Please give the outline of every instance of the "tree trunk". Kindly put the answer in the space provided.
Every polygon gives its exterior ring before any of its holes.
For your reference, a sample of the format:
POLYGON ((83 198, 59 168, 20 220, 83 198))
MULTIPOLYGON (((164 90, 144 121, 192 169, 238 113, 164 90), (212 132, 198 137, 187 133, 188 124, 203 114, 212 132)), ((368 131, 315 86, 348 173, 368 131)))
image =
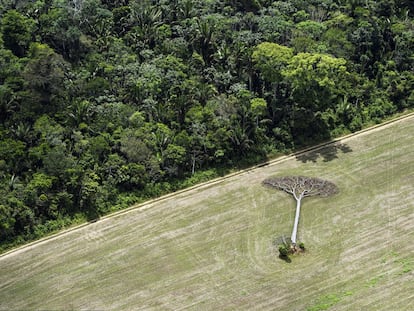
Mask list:
POLYGON ((191 175, 194 175, 195 171, 196 157, 195 152, 194 151, 192 158, 192 168, 191 175))
POLYGON ((300 212, 301 202, 301 198, 296 199, 297 202, 296 209, 294 224, 294 225, 291 237, 291 241, 293 245, 296 245, 296 241, 298 225, 299 221, 300 212))

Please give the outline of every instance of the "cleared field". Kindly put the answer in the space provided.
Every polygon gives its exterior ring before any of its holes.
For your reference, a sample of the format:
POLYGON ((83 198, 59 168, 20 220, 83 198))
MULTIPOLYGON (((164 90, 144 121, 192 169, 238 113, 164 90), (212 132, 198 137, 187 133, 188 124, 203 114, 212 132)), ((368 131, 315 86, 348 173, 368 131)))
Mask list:
POLYGON ((0 310, 110 310, 183 310, 376 310, 412 310, 414 295, 414 116, 402 121, 342 141, 318 150, 240 174, 212 185, 182 193, 170 199, 152 203, 144 208, 102 220, 48 241, 7 255, 0 258, 0 310), (306 253, 295 257, 289 264, 278 259, 274 240, 283 234, 289 235, 293 224, 295 201, 285 193, 262 187, 261 183, 266 177, 293 174, 314 176, 334 181, 341 192, 332 198, 304 198, 298 236, 309 247, 306 253))

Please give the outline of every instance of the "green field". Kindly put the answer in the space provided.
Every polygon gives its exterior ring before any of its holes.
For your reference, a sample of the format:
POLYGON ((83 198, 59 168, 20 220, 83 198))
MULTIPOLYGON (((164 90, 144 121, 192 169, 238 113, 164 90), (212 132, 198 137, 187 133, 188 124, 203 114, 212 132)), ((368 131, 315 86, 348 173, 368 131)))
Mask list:
POLYGON ((412 310, 414 295, 414 116, 399 122, 343 140, 334 145, 295 157, 288 158, 225 179, 113 217, 107 218, 39 244, 0 257, 0 310, 138 310, 344 310, 412 310), (306 253, 295 256, 291 263, 280 260, 273 241, 283 234, 289 235, 293 223, 295 203, 290 195, 264 187, 260 183, 267 177, 293 174, 315 176, 333 181, 340 188, 340 193, 331 198, 306 198, 303 202, 298 235, 308 248, 306 253))

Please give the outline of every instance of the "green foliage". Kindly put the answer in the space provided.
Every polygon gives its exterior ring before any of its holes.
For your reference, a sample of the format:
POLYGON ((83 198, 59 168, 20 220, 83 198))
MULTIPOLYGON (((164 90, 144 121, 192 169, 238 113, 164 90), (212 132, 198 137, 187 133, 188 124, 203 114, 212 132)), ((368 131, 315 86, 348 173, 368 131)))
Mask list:
POLYGON ((83 56, 86 51, 87 42, 79 27, 79 22, 70 10, 69 6, 61 5, 56 5, 44 10, 38 19, 40 36, 43 42, 47 44, 60 54, 65 58, 73 61, 77 61, 83 56))
POLYGON ((346 292, 337 294, 328 294, 319 298, 315 303, 313 306, 307 308, 306 310, 309 311, 318 311, 327 310, 329 309, 341 301, 342 299, 353 295, 353 292, 349 291, 346 292))
POLYGON ((13 233, 14 227, 16 221, 14 217, 13 212, 9 206, 0 205, 0 237, 2 240, 6 237, 10 236, 13 233))
POLYGON ((10 174, 12 173, 18 168, 19 160, 23 159, 25 155, 25 151, 26 147, 25 143, 21 141, 8 138, 7 139, 3 139, 0 145, 0 159, 4 159, 2 160, 5 161, 5 165, 10 174))
POLYGON ((52 48, 45 44, 37 43, 32 43, 29 52, 30 59, 27 63, 23 72, 23 76, 26 82, 28 89, 28 96, 24 112, 39 115, 43 113, 57 113, 62 106, 66 104, 64 101, 66 94, 64 87, 65 78, 65 73, 68 69, 68 65, 63 59, 61 55, 55 53, 52 48))
POLYGON ((277 82, 281 81, 282 77, 282 71, 287 65, 293 56, 293 51, 291 48, 274 43, 265 42, 258 45, 255 49, 252 55, 252 59, 256 64, 257 68, 261 71, 264 79, 270 82, 277 82))
POLYGON ((279 252, 279 255, 284 258, 288 257, 289 256, 289 252, 290 252, 289 246, 285 245, 280 245, 278 248, 279 252))
POLYGON ((8 196, 2 204, 5 216, 0 243, 34 238, 81 217, 92 218, 140 200, 192 185, 219 175, 218 171, 263 161, 269 153, 278 154, 356 130, 414 106, 414 84, 412 48, 414 42, 412 8, 408 1, 351 2, 317 1, 170 1, 52 1, 4 1, 0 14, 0 193, 8 196))
POLYGON ((4 46, 9 49, 17 56, 21 57, 25 55, 32 39, 32 31, 34 27, 35 22, 31 19, 26 17, 17 11, 15 10, 8 10, 2 17, 0 25, 4 42, 4 46))
POLYGON ((324 296, 321 298, 319 300, 314 306, 307 308, 307 311, 318 311, 327 310, 331 307, 338 303, 341 299, 341 298, 334 294, 331 294, 324 296))
POLYGON ((291 82, 294 89, 301 89, 301 92, 318 91, 314 89, 315 86, 331 88, 332 89, 337 88, 340 81, 346 78, 346 60, 335 58, 329 55, 323 54, 299 53, 289 60, 289 65, 283 73, 286 78, 291 82))

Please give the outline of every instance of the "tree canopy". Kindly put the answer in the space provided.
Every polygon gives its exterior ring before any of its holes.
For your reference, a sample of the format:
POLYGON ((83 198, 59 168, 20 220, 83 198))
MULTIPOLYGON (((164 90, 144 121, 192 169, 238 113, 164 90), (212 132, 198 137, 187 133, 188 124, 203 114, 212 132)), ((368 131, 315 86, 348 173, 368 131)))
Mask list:
POLYGON ((155 0, 91 0, 73 1, 53 0, 19 1, 3 0, 0 9, 0 193, 3 199, 1 206, 0 248, 38 237, 73 223, 95 218, 133 203, 190 185, 223 173, 228 169, 262 161, 269 155, 292 151, 363 127, 414 106, 413 7, 410 1, 350 1, 328 0, 301 1, 155 0))

